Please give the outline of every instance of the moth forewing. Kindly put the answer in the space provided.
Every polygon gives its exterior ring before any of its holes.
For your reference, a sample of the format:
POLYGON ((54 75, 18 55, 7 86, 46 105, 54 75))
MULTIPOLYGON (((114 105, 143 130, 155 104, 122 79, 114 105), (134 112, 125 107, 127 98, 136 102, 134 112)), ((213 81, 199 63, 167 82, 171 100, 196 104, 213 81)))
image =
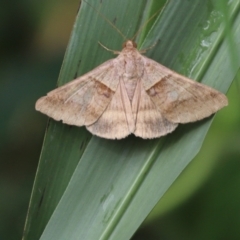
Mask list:
POLYGON ((150 81, 146 81, 146 86, 148 94, 149 94, 160 110, 168 120, 177 123, 184 123, 197 121, 209 116, 228 104, 228 101, 225 95, 218 91, 210 87, 192 80, 177 73, 161 65, 150 59, 146 58, 146 62, 149 62, 149 67, 150 68, 146 67, 147 75, 151 75, 152 82, 149 84, 150 81), (154 76, 160 77, 160 81, 154 82, 154 76))

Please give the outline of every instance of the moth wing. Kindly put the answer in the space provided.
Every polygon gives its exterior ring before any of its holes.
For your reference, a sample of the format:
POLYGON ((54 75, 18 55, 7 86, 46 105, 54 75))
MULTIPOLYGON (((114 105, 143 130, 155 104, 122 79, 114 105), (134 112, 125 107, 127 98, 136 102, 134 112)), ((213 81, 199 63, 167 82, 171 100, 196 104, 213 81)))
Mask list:
POLYGON ((135 135, 140 137, 143 138, 155 138, 166 135, 167 134, 171 132, 176 128, 178 124, 169 121, 162 115, 160 111, 156 106, 154 102, 151 98, 146 92, 142 85, 142 84, 141 80, 139 80, 137 85, 133 99, 133 101, 132 105, 134 117, 136 123, 136 127, 134 133, 135 135))
POLYGON ((101 115, 107 107, 111 100, 117 87, 118 83, 118 79, 116 76, 116 70, 114 60, 109 60, 93 70, 82 76, 50 92, 45 96, 39 99, 36 103, 36 110, 41 112, 58 121, 61 120, 65 123, 78 126, 87 125, 91 124, 97 120, 101 115))
POLYGON ((98 120, 86 128, 93 134, 103 138, 112 139, 119 139, 123 138, 127 136, 134 131, 135 125, 133 116, 131 108, 131 104, 127 94, 127 91, 121 79, 118 86, 118 87, 110 102, 108 106, 103 113, 98 119, 98 120))
POLYGON ((182 123, 193 122, 209 116, 229 104, 225 95, 214 89, 205 85, 192 80, 174 72, 169 69, 150 59, 144 57, 145 65, 145 73, 143 79, 146 91, 157 107, 163 115, 165 117, 170 121, 176 123, 182 123), (146 83, 151 76, 150 84, 146 83))

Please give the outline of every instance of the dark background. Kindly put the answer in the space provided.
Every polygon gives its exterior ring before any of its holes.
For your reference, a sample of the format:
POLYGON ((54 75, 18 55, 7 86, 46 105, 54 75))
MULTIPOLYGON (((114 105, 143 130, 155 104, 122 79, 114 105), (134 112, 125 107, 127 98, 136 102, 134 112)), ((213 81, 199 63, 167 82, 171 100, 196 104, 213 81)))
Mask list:
MULTIPOLYGON (((79 0, 43 1, 24 0, 19 1, 1 0, 0 5, 0 108, 0 158, 1 162, 0 173, 0 239, 9 240, 21 239, 32 187, 36 171, 47 121, 46 117, 35 111, 34 106, 37 99, 55 87, 65 50, 79 5, 79 0)), ((240 145, 239 80, 233 83, 228 95, 229 99, 229 107, 222 110, 215 119, 201 152, 185 171, 187 177, 181 176, 180 183, 173 192, 169 194, 169 199, 173 198, 177 200, 170 204, 168 199, 163 200, 162 204, 155 212, 163 212, 164 203, 167 210, 158 217, 154 214, 135 235, 134 239, 235 239, 240 239, 240 145)))

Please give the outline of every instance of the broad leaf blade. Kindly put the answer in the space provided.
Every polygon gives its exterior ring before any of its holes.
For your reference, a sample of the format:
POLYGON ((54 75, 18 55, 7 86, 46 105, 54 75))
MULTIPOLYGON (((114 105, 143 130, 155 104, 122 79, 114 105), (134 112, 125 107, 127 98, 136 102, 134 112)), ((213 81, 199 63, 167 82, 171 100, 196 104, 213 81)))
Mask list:
MULTIPOLYGON (((47 188, 39 212, 45 212, 47 216, 42 216, 42 229, 36 228, 39 233, 43 228, 51 214, 66 186, 66 190, 45 229, 40 239, 129 239, 134 232, 172 183, 198 152, 209 127, 211 123, 211 118, 197 123, 181 126, 172 134, 160 139, 150 140, 143 140, 132 136, 120 141, 111 141, 93 137, 88 141, 90 135, 83 128, 79 129, 51 121, 46 137, 43 150, 37 179, 35 185, 35 194, 32 199, 32 206, 40 201, 41 194, 37 194, 37 189, 47 188), (54 201, 51 200, 51 192, 55 189, 47 184, 53 183, 57 188, 57 180, 53 182, 49 178, 50 171, 47 171, 45 185, 40 182, 44 179, 38 176, 43 172, 43 165, 51 159, 54 163, 59 157, 61 166, 72 166, 63 171, 67 176, 62 183, 60 176, 54 172, 53 176, 58 180, 61 187, 54 201), (67 181, 75 168, 69 185, 67 181), (50 202, 50 210, 46 209, 50 202), (80 149, 80 145, 85 147, 80 149)), ((214 10, 214 6, 209 7, 210 2, 197 0, 193 3, 183 0, 169 1, 163 13, 156 21, 144 42, 144 46, 149 46, 160 37, 160 43, 148 53, 150 57, 180 72, 193 77, 197 76, 199 80, 224 92, 229 86, 237 70, 236 68, 228 68, 230 61, 227 42, 223 39, 215 49, 213 45, 203 51, 199 45, 199 36, 204 26, 195 28, 211 19, 211 15, 214 10), (206 58, 210 59, 205 67, 200 67, 205 64, 206 58), (199 51, 204 57, 198 58, 199 51), (185 57, 190 55, 190 61, 185 57), (196 55, 192 54, 193 48, 196 55)), ((89 70, 85 59, 91 51, 96 53, 96 63, 104 58, 97 47, 90 48, 91 44, 85 49, 80 40, 80 35, 78 27, 83 20, 78 17, 64 62, 61 74, 60 83, 74 75, 79 66, 79 54, 82 58, 80 67, 89 70)), ((128 1, 121 1, 120 17, 124 9, 140 16, 144 9, 151 9, 144 1, 138 1, 130 7, 128 1), (136 12, 136 6, 140 7, 136 12)), ((134 23, 128 19, 131 24, 131 28, 123 24, 121 30, 133 33, 141 21, 139 17, 134 23)), ((219 41, 222 19, 218 18, 219 23, 215 27, 216 34, 212 40, 213 43, 219 41)), ((235 39, 239 39, 237 22, 237 17, 233 30, 235 39)), ((115 49, 115 44, 119 44, 120 40, 115 40, 116 36, 111 39, 114 46, 108 44, 107 47, 115 49)), ((36 208, 32 207, 30 217, 36 216, 36 208)), ((101 35, 107 27, 103 26, 102 31, 95 39, 101 39, 101 35)), ((101 10, 109 19, 113 19, 104 12, 104 4, 108 3, 104 2, 101 10)), ((238 1, 232 1, 231 6, 239 6, 238 1)), ((117 6, 116 1, 111 1, 112 6, 117 6)), ((55 162, 54 167, 59 170, 55 162)), ((34 223, 33 219, 30 223, 34 223)))

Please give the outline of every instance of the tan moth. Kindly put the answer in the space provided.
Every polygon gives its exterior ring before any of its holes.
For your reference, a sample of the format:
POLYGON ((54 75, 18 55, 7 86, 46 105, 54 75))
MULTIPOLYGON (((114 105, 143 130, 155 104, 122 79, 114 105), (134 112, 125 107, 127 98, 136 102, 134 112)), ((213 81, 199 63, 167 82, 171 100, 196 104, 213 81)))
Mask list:
POLYGON ((85 126, 92 134, 109 139, 120 139, 132 134, 142 138, 155 138, 163 136, 173 131, 179 124, 197 121, 209 116, 228 104, 228 101, 225 95, 214 89, 185 77, 142 55, 142 51, 138 51, 136 43, 132 40, 128 40, 124 43, 122 51, 113 51, 119 56, 109 60, 82 76, 48 93, 47 96, 41 97, 36 103, 36 110, 41 112, 58 121, 61 120, 66 124, 78 126, 85 126))

